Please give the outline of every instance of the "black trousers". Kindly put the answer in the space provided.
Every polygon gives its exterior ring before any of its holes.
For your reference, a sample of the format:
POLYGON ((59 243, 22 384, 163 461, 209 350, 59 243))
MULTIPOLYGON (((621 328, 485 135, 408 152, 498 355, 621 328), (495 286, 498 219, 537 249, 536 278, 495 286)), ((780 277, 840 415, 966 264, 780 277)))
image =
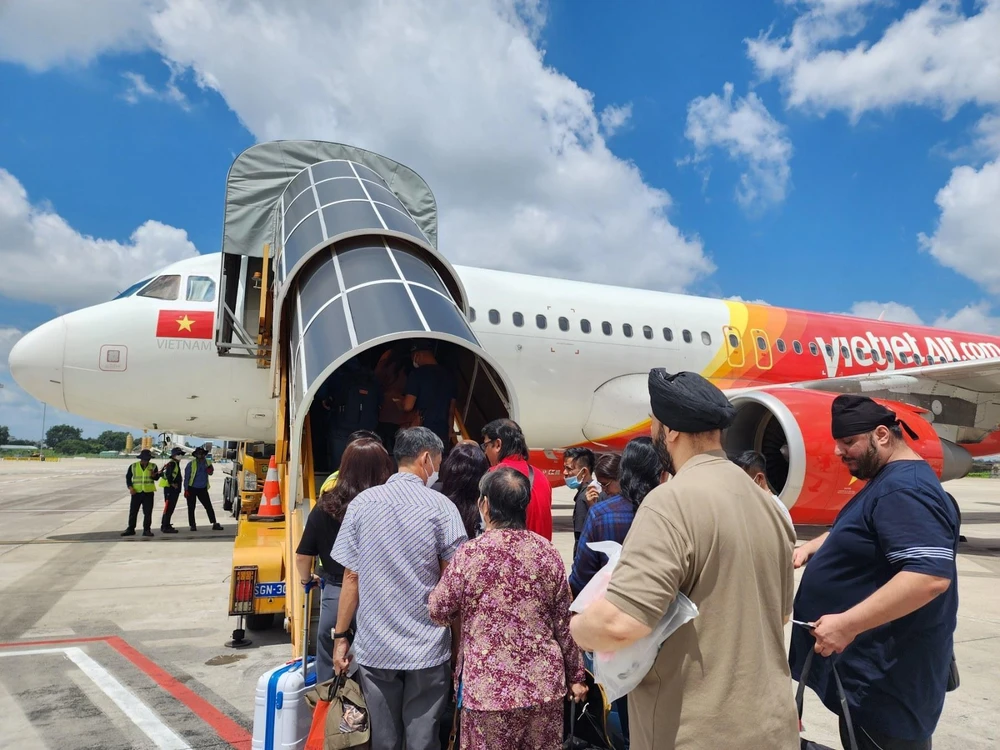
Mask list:
POLYGON ((131 496, 128 525, 127 528, 134 531, 137 523, 138 513, 141 507, 143 514, 143 529, 147 531, 151 530, 151 519, 154 501, 154 492, 137 492, 131 496))
POLYGON ((164 494, 165 502, 164 511, 161 520, 161 529, 168 528, 171 524, 172 515, 175 509, 181 492, 180 488, 173 488, 169 487, 164 489, 164 494))
MULTIPOLYGON (((856 721, 852 721, 855 739, 859 750, 931 750, 931 739, 921 741, 903 740, 889 737, 875 730, 863 727, 856 721)), ((839 726, 842 745, 846 749, 851 748, 845 719, 841 716, 839 720, 839 726)))
POLYGON ((187 500, 189 527, 196 527, 195 516, 196 501, 200 501, 207 513, 209 522, 213 524, 217 522, 214 510, 212 506, 209 491, 205 488, 197 489, 191 488, 187 500))

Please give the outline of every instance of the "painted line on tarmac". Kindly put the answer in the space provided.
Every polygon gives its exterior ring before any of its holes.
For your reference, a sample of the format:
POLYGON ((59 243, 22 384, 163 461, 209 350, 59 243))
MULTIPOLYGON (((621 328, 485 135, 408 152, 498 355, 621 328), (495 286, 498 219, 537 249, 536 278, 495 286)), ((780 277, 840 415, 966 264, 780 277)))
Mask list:
POLYGON ((251 748, 252 736, 245 728, 182 683, 146 656, 118 636, 88 637, 0 643, 0 655, 4 655, 4 649, 23 647, 56 646, 75 644, 104 642, 128 660, 138 669, 144 673, 162 689, 188 708, 193 713, 205 723, 210 726, 221 739, 237 750, 247 750, 251 748))
POLYGON ((55 654, 62 654, 73 662, 160 750, 192 750, 191 746, 164 724, 148 706, 131 691, 126 688, 102 666, 76 646, 20 650, 0 651, 0 657, 10 657, 55 654))

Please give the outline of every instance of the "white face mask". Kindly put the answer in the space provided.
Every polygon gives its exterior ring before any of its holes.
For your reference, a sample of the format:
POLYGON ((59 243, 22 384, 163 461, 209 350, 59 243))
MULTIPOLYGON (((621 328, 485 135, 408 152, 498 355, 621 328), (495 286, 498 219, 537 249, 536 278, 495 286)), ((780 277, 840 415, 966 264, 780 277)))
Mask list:
POLYGON ((487 527, 487 522, 482 510, 483 504, 481 501, 478 506, 480 518, 480 522, 481 528, 485 531, 487 527))
POLYGON ((431 470, 425 482, 425 486, 429 488, 438 481, 439 472, 433 469, 433 462, 431 459, 431 470))

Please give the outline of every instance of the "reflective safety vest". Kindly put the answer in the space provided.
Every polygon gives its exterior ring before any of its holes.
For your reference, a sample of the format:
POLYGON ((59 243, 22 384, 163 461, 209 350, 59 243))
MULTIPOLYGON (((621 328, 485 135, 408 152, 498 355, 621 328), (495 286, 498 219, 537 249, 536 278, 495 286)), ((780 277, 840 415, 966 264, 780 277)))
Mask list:
POLYGON ((156 489, 156 485, 153 478, 154 465, 150 462, 144 470, 139 461, 132 465, 132 487, 136 492, 149 493, 153 493, 156 489))
POLYGON ((324 482, 320 489, 319 496, 326 492, 333 489, 336 485, 339 475, 339 470, 332 473, 324 482))
POLYGON ((161 471, 161 477, 159 481, 159 486, 165 489, 171 487, 171 482, 176 483, 180 478, 180 474, 181 470, 178 462, 171 459, 166 463, 161 471))

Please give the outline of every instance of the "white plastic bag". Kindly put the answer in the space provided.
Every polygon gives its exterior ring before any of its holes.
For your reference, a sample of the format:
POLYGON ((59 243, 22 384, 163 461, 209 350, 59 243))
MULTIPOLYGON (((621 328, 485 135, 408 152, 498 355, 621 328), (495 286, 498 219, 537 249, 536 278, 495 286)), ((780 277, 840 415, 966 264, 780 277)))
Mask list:
MULTIPOLYGON (((593 654, 593 673, 596 682, 603 686, 609 703, 626 695, 640 683, 652 667, 663 643, 673 632, 697 616, 699 610, 684 594, 679 593, 651 634, 616 652, 598 652, 593 654)), ((609 560, 584 588, 572 603, 570 610, 579 614, 594 601, 605 595, 614 569, 620 557, 621 545, 612 541, 588 543, 590 549, 607 555, 609 560)))

